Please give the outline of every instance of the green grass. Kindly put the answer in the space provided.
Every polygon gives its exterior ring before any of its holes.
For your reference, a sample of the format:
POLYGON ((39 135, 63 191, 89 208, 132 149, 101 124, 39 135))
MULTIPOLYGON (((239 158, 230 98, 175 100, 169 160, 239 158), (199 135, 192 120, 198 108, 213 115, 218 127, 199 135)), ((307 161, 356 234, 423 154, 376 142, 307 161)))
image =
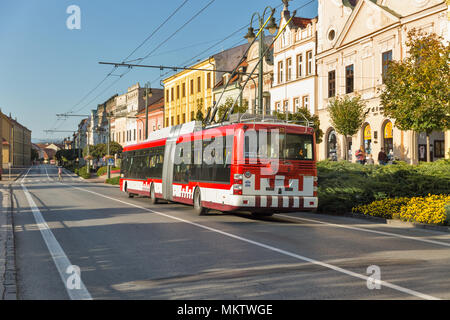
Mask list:
POLYGON ((116 178, 107 179, 106 182, 107 184, 116 185, 120 185, 120 177, 114 177, 116 178))

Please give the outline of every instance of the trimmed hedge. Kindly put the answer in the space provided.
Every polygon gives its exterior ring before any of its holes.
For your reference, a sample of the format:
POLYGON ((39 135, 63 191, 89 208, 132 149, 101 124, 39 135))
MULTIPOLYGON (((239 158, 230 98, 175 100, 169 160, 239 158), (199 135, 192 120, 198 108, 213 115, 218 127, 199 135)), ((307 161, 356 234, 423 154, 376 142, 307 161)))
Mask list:
POLYGON ((90 179, 91 176, 90 173, 87 172, 87 166, 83 166, 85 167, 82 167, 78 170, 74 170, 76 171, 75 173, 81 177, 85 179, 90 179))
POLYGON ((362 205, 366 205, 378 200, 403 197, 423 197, 429 194, 450 194, 450 160, 441 160, 433 163, 422 163, 416 166, 400 163, 393 165, 383 166, 373 165, 365 166, 344 161, 337 162, 325 161, 318 163, 318 172, 319 180, 318 184, 319 212, 327 212, 344 213, 351 212, 352 208, 362 205))
POLYGON ((114 177, 116 178, 107 179, 106 182, 107 184, 116 185, 120 185, 120 177, 114 177))

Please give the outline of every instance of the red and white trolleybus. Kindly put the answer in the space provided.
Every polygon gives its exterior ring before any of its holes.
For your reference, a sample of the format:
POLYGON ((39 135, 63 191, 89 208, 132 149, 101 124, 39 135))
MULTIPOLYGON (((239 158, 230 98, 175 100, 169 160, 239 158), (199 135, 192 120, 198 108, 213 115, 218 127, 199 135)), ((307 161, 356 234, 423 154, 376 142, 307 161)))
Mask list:
POLYGON ((240 121, 206 127, 197 122, 170 127, 151 133, 148 140, 140 144, 125 147, 122 156, 120 188, 131 197, 138 195, 150 197, 152 203, 157 203, 160 199, 192 205, 197 213, 202 214, 208 209, 223 211, 249 211, 257 215, 271 215, 276 212, 308 210, 316 209, 318 204, 317 191, 317 171, 315 157, 315 137, 312 127, 279 122, 259 121, 240 121))

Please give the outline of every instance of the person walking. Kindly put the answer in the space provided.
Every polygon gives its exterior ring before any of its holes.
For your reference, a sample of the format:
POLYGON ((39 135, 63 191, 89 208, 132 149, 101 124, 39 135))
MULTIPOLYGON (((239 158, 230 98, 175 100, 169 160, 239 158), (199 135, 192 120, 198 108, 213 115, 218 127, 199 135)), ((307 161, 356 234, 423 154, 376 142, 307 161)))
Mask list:
POLYGON ((380 165, 386 165, 388 161, 389 160, 387 155, 384 150, 384 148, 381 148, 381 150, 378 155, 378 161, 380 165))
POLYGON ((355 155, 357 160, 355 161, 358 163, 364 165, 366 161, 366 155, 364 151, 364 147, 362 145, 359 150, 356 151, 355 155))
POLYGON ((62 167, 59 167, 58 170, 58 181, 62 181, 62 167))

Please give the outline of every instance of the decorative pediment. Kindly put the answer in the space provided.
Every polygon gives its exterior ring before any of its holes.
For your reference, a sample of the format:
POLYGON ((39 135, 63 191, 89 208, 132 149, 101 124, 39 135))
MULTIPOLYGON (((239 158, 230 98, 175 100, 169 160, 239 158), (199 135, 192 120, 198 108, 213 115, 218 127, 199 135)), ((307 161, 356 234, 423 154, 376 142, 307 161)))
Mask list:
POLYGON ((335 46, 339 47, 346 44, 396 23, 400 21, 398 17, 385 8, 376 4, 370 0, 360 0, 354 9, 336 43, 335 46))

